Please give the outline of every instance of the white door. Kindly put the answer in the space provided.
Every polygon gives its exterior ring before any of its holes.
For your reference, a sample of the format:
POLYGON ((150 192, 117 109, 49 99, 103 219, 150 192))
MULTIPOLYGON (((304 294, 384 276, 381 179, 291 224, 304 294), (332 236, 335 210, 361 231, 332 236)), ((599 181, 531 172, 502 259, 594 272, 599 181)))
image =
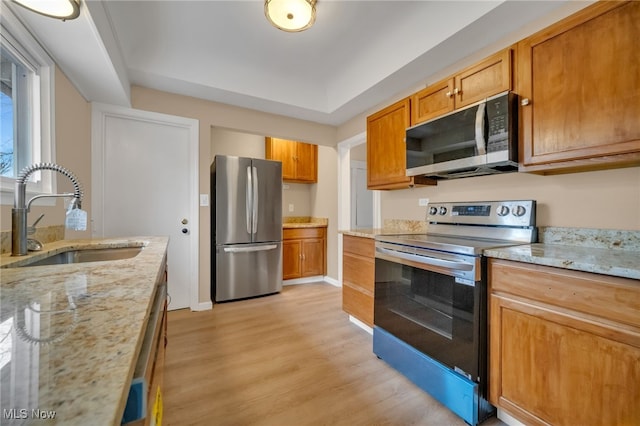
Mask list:
POLYGON ((169 236, 168 260, 168 292, 170 296, 169 309, 191 308, 196 310, 198 302, 198 120, 101 104, 93 104, 92 145, 92 236, 99 237, 141 236, 169 236))

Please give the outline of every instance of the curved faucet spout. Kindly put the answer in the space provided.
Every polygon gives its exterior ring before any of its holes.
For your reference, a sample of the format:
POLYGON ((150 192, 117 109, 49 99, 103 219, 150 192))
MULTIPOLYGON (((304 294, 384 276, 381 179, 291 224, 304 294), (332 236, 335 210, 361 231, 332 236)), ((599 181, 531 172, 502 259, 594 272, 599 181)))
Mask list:
POLYGON ((20 256, 27 254, 27 214, 30 208, 31 202, 38 198, 45 197, 74 197, 73 208, 80 208, 83 192, 79 181, 73 173, 67 169, 59 165, 52 163, 36 163, 21 170, 16 180, 14 199, 14 207, 12 210, 12 255, 20 256), (26 183, 29 176, 39 170, 49 170, 57 172, 69 178, 74 187, 74 193, 64 194, 49 194, 34 196, 27 204, 26 199, 26 183))

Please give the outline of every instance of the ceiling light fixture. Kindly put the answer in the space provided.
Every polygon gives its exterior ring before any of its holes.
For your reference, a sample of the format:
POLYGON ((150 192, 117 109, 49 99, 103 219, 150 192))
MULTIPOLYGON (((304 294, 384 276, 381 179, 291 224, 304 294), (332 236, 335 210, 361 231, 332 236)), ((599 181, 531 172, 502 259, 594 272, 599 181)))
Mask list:
POLYGON ((316 13, 315 5, 317 0, 265 0, 264 10, 267 18, 272 25, 281 30, 289 32, 297 32, 302 31, 312 26, 315 21, 316 13))
POLYGON ((13 2, 27 9, 45 16, 63 20, 74 19, 78 17, 80 12, 80 0, 13 0, 13 2))

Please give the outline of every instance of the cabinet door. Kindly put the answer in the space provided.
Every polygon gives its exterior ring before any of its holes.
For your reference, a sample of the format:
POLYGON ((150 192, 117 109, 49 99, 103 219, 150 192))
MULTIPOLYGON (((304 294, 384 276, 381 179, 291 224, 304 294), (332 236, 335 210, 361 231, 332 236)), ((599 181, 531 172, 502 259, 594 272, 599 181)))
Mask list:
POLYGON ((412 126, 444 114, 454 110, 454 96, 453 91, 454 79, 447 79, 431 85, 413 95, 411 99, 411 124, 412 126))
POLYGON ((518 47, 518 93, 529 103, 521 108, 521 161, 524 165, 523 171, 536 171, 604 168, 608 166, 640 164, 640 77, 640 60, 637 53, 640 36, 640 2, 600 2, 522 41, 518 47))
POLYGON ((302 246, 301 240, 283 240, 282 244, 283 254, 283 280, 297 278, 301 276, 302 272, 301 268, 302 246))
POLYGON ((563 311, 540 307, 526 301, 490 295, 490 403, 502 408, 522 422, 533 425, 640 425, 640 342, 637 329, 631 330, 609 324, 582 320, 563 311))
POLYGON ((295 160, 296 154, 296 142, 282 139, 267 137, 265 147, 265 158, 268 159, 282 162, 282 174, 283 180, 296 180, 296 164, 295 160))
POLYGON ((405 133, 410 123, 410 99, 406 98, 372 115, 367 118, 367 184, 369 189, 383 188, 388 185, 401 184, 410 185, 411 179, 406 174, 406 156, 405 133))
POLYGON ((469 105, 496 94, 512 89, 512 49, 506 49, 455 75, 453 92, 455 97, 455 109, 469 105))
POLYGON ((309 239, 307 240, 302 240, 302 270, 301 272, 302 276, 324 275, 325 271, 324 270, 325 261, 324 256, 324 239, 309 239))
POLYGON ((304 143, 297 143, 296 154, 296 180, 312 183, 317 182, 317 153, 318 149, 317 145, 304 143))
POLYGON ((373 328, 375 273, 375 248, 373 239, 356 237, 343 235, 343 299, 342 306, 343 310, 373 328))

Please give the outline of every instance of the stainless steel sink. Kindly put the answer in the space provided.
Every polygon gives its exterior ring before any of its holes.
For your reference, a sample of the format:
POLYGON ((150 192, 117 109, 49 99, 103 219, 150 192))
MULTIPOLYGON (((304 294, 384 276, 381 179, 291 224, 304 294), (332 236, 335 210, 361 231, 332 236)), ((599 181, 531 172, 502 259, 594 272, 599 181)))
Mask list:
POLYGON ((10 265, 7 267, 25 267, 51 265, 79 263, 89 262, 108 261, 127 259, 135 257, 142 251, 143 247, 122 247, 120 248, 108 248, 80 249, 63 252, 55 254, 49 256, 26 264, 16 265, 10 265))

